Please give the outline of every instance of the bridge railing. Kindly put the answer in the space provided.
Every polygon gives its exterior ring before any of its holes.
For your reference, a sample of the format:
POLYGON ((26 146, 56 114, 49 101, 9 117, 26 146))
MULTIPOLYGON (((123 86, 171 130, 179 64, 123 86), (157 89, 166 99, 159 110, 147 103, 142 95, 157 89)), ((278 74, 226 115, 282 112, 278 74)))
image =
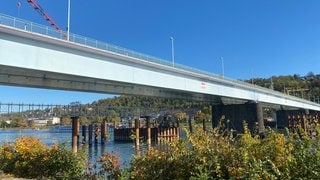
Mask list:
MULTIPOLYGON (((71 33, 70 34, 69 39, 71 42, 91 47, 116 53, 130 57, 136 58, 142 60, 159 64, 170 67, 174 67, 173 66, 172 62, 159 58, 141 53, 111 44, 100 41, 71 33)), ((64 40, 67 40, 66 32, 62 31, 57 31, 56 29, 46 26, 25 20, 3 14, 0 13, 0 24, 16 28, 27 31, 44 35, 64 40)), ((266 93, 282 96, 286 96, 290 99, 298 99, 301 101, 302 99, 269 89, 248 83, 242 81, 224 77, 216 74, 201 70, 187 66, 181 64, 175 63, 174 68, 183 70, 199 74, 217 78, 226 80, 233 83, 243 86, 249 87, 260 90, 266 93)))

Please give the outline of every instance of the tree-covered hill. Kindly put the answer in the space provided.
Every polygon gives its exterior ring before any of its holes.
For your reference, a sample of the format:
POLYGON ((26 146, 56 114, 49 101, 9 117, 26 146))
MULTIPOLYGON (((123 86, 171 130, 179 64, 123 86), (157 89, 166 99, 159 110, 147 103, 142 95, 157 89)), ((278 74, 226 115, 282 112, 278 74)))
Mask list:
POLYGON ((190 101, 180 99, 162 98, 157 97, 137 96, 122 95, 120 96, 116 96, 112 98, 104 99, 99 100, 92 103, 92 106, 102 106, 130 108, 134 108, 138 107, 143 108, 154 110, 170 110, 179 109, 194 108, 199 107, 208 104, 204 102, 190 101))
POLYGON ((320 93, 320 74, 315 75, 313 72, 309 72, 308 74, 304 76, 300 76, 299 74, 290 75, 286 76, 273 76, 269 78, 255 78, 248 80, 246 80, 246 82, 255 84, 256 85, 272 89, 288 94, 306 99, 310 99, 310 100, 318 102, 319 101, 320 93))

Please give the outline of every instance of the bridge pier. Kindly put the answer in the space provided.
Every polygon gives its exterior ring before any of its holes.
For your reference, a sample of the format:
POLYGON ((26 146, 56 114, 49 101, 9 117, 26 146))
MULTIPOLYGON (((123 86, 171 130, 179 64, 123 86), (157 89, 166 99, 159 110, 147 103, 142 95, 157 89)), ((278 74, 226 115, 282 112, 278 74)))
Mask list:
POLYGON ((277 126, 279 129, 283 129, 287 127, 288 127, 288 117, 293 116, 301 116, 306 115, 313 114, 317 113, 315 111, 311 111, 308 109, 292 110, 284 110, 282 107, 281 110, 277 111, 276 114, 277 122, 277 126))
POLYGON ((217 127, 221 119, 223 114, 222 113, 222 106, 224 105, 220 105, 221 104, 217 105, 213 105, 212 108, 212 126, 213 128, 217 127))
POLYGON ((263 112, 262 105, 259 103, 249 103, 245 104, 241 104, 225 105, 221 104, 212 106, 212 124, 213 128, 217 127, 218 126, 220 121, 225 121, 220 123, 224 123, 226 128, 235 130, 239 133, 244 133, 243 124, 244 120, 248 125, 248 128, 253 131, 256 127, 256 123, 258 123, 258 129, 257 129, 259 134, 262 135, 264 131, 264 127, 263 112))
POLYGON ((256 103, 256 112, 258 124, 258 134, 261 136, 263 136, 265 127, 264 124, 263 113, 263 109, 261 103, 256 103))

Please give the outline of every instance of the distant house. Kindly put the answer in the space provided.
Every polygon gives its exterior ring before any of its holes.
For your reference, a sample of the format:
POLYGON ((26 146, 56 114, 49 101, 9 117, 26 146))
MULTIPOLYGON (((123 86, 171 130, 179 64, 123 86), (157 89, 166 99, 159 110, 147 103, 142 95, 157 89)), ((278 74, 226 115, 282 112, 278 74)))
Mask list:
POLYGON ((60 124, 60 118, 58 117, 49 117, 51 118, 44 119, 32 118, 28 119, 28 121, 32 121, 30 120, 34 121, 34 122, 36 126, 40 126, 53 125, 60 124))
POLYGON ((53 117, 48 120, 47 121, 47 125, 53 125, 60 124, 60 118, 58 117, 53 117))
POLYGON ((49 120, 41 119, 33 119, 34 122, 36 126, 43 126, 47 125, 47 121, 49 120))

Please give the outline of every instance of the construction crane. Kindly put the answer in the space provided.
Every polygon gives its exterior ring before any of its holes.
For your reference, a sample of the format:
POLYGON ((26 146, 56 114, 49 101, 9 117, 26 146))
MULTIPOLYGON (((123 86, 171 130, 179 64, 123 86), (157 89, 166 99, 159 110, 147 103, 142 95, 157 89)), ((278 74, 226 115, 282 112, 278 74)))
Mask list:
POLYGON ((43 16, 44 19, 50 23, 50 25, 51 25, 57 30, 60 32, 63 32, 61 28, 58 25, 48 14, 38 3, 36 0, 27 0, 28 3, 42 16, 43 16))

